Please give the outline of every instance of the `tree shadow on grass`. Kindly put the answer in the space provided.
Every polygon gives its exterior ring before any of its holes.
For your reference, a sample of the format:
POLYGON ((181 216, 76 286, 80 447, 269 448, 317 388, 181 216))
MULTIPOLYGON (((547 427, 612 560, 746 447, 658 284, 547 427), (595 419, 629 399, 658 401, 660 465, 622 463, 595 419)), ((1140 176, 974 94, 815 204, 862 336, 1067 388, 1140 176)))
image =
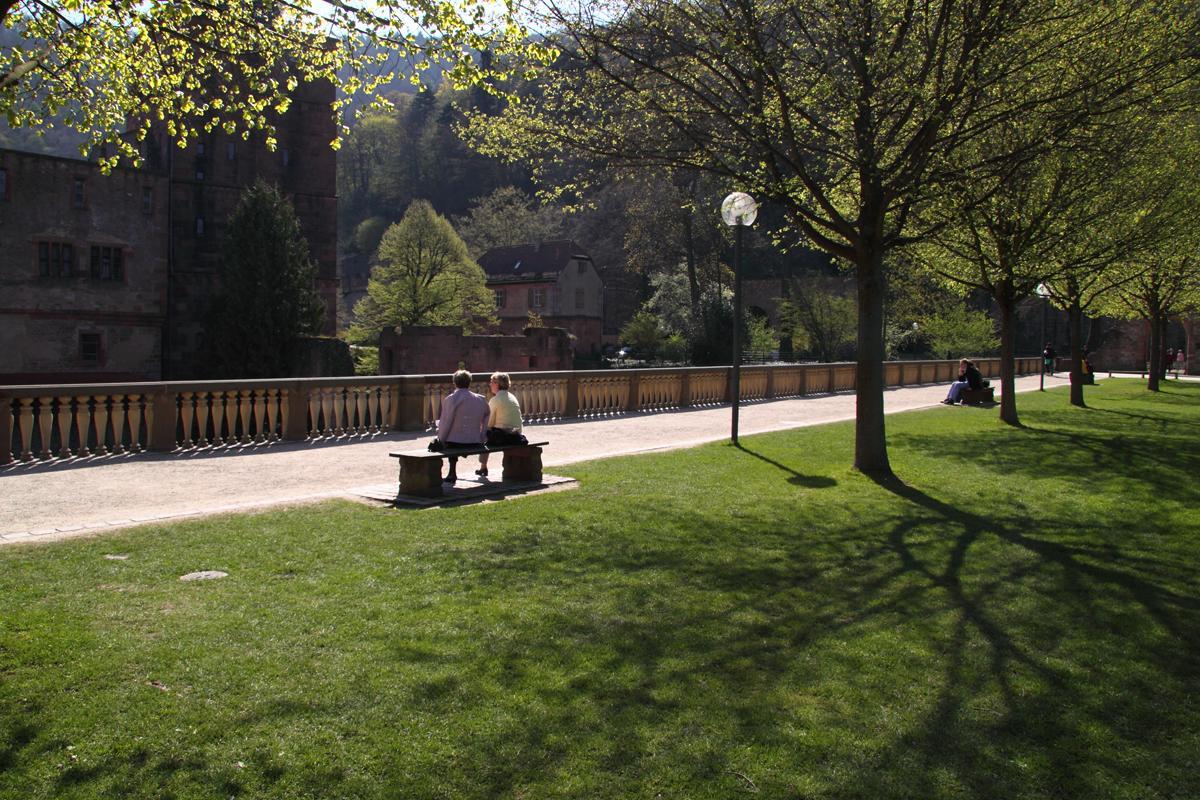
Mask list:
MULTIPOLYGON (((483 796, 505 795, 538 782, 546 770, 578 768, 582 738, 595 750, 593 767, 619 775, 615 797, 647 788, 667 763, 693 796, 728 796, 745 788, 739 776, 749 777, 765 796, 795 796, 794 787, 808 781, 825 788, 812 796, 852 797, 951 796, 963 797, 1104 796, 1114 778, 1170 790, 1187 762, 1177 750, 1130 778, 1125 754, 1152 728, 1157 745, 1187 731, 1187 714, 1157 716, 1196 671, 1197 599, 1160 583, 1149 561, 1129 561, 1055 541, 1071 532, 1069 525, 1020 515, 983 518, 895 481, 880 486, 905 501, 904 512, 807 537, 799 520, 772 509, 725 524, 723 538, 749 543, 737 561, 694 547, 620 541, 581 557, 573 575, 621 575, 616 591, 565 593, 559 608, 548 613, 551 633, 494 652, 507 677, 535 662, 556 678, 537 688, 538 708, 550 709, 532 729, 507 730, 482 744, 490 763, 504 764, 483 796), (898 629, 906 634, 892 646, 919 664, 901 683, 888 685, 891 655, 872 644, 898 629), (537 753, 548 739, 559 745, 529 765, 505 756, 510 748, 537 753), (910 722, 879 726, 875 708, 894 708, 910 722), (1028 590, 1032 611, 1011 599, 1015 586, 1028 590), (955 791, 930 791, 931 775, 941 775, 955 791), (1101 640, 1095 647, 1074 641, 1080 628, 1101 640), (745 764, 746 752, 789 754, 745 764), (1127 617, 1144 616, 1153 624, 1137 623, 1131 638, 1127 617), (837 731, 839 741, 819 741, 821 729, 837 731), (1116 595, 1131 605, 1117 612, 1108 607, 1116 595), (589 599, 599 593, 614 601, 597 608, 589 599), (797 695, 810 713, 797 717, 797 695), (856 698, 843 714, 841 696, 856 698)), ((484 570, 499 592, 537 579, 539 557, 511 550, 484 570)), ((665 543, 677 531, 712 527, 711 517, 663 503, 640 507, 665 543)), ((514 695, 529 690, 525 680, 506 685, 514 695)))
POLYGON ((821 475, 805 475, 788 466, 747 447, 743 443, 739 443, 734 446, 739 450, 790 474, 791 477, 787 478, 788 483, 809 488, 829 488, 837 485, 837 481, 832 477, 821 475))

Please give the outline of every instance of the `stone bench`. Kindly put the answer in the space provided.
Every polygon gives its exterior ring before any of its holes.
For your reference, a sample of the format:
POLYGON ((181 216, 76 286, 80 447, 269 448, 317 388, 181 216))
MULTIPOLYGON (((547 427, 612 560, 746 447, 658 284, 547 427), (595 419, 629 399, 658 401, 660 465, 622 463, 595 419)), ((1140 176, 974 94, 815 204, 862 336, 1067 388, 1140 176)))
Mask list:
POLYGON ((985 386, 978 389, 965 388, 962 392, 959 399, 961 403, 973 405, 980 404, 991 404, 995 403, 993 386, 985 386))
POLYGON ((397 458, 400 464, 399 493, 423 497, 439 497, 444 494, 441 477, 442 461, 451 456, 464 457, 499 453, 503 453, 502 481, 538 482, 542 480, 541 450, 549 442, 535 442, 526 444, 450 448, 442 451, 414 450, 389 453, 390 457, 397 458))

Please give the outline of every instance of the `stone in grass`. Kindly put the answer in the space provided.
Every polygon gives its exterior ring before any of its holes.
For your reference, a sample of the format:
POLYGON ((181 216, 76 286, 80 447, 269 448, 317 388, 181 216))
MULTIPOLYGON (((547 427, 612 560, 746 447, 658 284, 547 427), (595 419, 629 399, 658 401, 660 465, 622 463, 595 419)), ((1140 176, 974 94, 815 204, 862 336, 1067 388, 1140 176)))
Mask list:
POLYGON ((228 573, 216 570, 205 570, 187 574, 180 577, 180 581, 191 581, 217 579, 227 577, 228 573))
POLYGON ((126 554, 107 554, 103 557, 108 560, 122 561, 130 559, 128 558, 130 557, 126 554))

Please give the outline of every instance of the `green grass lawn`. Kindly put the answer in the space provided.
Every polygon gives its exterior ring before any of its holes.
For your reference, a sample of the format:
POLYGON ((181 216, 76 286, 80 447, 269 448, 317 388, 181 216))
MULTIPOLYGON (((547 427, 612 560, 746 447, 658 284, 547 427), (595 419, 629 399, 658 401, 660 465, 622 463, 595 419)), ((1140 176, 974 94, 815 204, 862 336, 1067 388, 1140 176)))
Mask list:
POLYGON ((1107 381, 1088 392, 1089 409, 1072 409, 1062 391, 1020 396, 1023 429, 1001 425, 994 409, 946 408, 888 417, 890 454, 903 483, 881 486, 850 470, 853 428, 846 424, 745 438, 741 450, 725 444, 556 468, 580 479, 580 489, 447 510, 380 510, 345 502, 118 532, 92 539, 0 549, 0 797, 9 798, 561 798, 1194 798, 1200 795, 1200 445, 1200 384, 1169 383, 1153 396, 1138 382, 1107 381), (179 575, 204 568, 230 572, 224 580, 183 583, 179 575))

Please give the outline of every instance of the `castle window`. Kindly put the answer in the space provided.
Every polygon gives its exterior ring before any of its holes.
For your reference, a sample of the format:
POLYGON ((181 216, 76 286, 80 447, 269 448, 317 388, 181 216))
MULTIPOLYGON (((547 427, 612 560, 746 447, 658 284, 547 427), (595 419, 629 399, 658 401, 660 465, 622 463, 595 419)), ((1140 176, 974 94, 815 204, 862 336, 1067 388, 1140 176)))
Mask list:
POLYGON ((282 165, 286 168, 290 165, 290 152, 288 148, 283 148, 281 152, 282 165))
POLYGON ((90 363, 100 363, 102 352, 102 337, 100 333, 88 332, 80 332, 79 337, 79 354, 80 360, 90 363))
POLYGON ((68 243, 49 241, 41 241, 37 243, 39 277, 69 277, 74 274, 75 256, 73 244, 68 243))
POLYGON ((75 208, 84 208, 86 199, 85 192, 85 178, 75 178, 73 185, 73 204, 75 208))
POLYGON ((226 146, 226 150, 227 160, 231 161, 235 160, 236 156, 236 143, 232 142, 228 142, 226 146))
POLYGON ((203 236, 205 232, 205 222, 203 217, 196 217, 195 222, 195 232, 196 236, 203 236))
POLYGON ((495 302, 497 308, 504 308, 506 304, 506 291, 502 289, 494 290, 495 302))
POLYGON ((529 288, 528 302, 529 308, 541 308, 545 306, 545 288, 529 288))
POLYGON ((587 269, 587 263, 581 260, 577 262, 577 270, 578 274, 582 274, 586 273, 587 269))
POLYGON ((91 246, 90 274, 93 279, 112 281, 123 281, 124 275, 123 252, 120 247, 104 246, 91 246))

